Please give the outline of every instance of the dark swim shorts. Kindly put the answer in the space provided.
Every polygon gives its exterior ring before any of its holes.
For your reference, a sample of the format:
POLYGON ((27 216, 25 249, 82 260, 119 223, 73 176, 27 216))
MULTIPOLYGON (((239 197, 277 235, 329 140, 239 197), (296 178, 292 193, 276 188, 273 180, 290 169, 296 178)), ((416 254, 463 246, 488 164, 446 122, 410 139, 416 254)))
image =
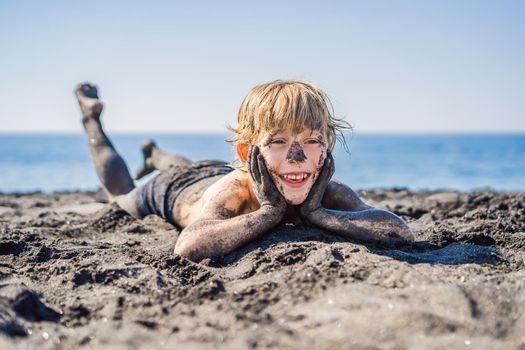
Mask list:
POLYGON ((161 171, 158 175, 141 187, 141 192, 137 197, 137 205, 139 212, 143 217, 149 215, 158 215, 175 226, 179 227, 172 215, 172 211, 177 198, 184 189, 193 184, 201 180, 218 175, 225 175, 231 172, 233 168, 225 162, 217 161, 202 161, 182 166, 173 166, 166 170, 161 171))

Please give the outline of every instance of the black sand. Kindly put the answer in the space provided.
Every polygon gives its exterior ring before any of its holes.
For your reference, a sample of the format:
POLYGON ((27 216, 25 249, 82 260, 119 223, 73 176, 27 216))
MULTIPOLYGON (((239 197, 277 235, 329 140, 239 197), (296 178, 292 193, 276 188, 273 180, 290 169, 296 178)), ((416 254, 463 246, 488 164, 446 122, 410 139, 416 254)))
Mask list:
POLYGON ((235 253, 199 264, 171 255, 179 232, 158 218, 150 217, 138 222, 113 206, 105 204, 101 193, 69 193, 17 195, 0 195, 0 348, 40 349, 44 348, 169 349, 256 348, 315 349, 525 349, 525 193, 498 194, 489 192, 461 193, 450 192, 412 193, 402 190, 375 190, 359 193, 370 203, 393 211, 407 220, 417 234, 417 242, 409 247, 390 247, 358 244, 314 229, 283 227, 235 253))

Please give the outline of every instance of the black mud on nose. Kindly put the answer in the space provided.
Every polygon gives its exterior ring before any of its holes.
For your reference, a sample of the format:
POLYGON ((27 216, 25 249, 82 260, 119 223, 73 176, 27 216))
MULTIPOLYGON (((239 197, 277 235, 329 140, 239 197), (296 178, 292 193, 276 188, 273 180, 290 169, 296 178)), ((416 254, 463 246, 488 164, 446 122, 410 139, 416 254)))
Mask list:
POLYGON ((294 162, 304 162, 307 158, 300 144, 296 141, 293 141, 291 145, 286 156, 286 160, 294 162))

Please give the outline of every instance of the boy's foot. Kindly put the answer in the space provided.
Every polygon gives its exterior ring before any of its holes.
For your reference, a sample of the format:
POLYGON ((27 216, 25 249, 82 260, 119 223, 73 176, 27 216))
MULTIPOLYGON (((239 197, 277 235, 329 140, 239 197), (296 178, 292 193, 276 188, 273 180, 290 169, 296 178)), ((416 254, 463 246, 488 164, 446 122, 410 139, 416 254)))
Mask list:
POLYGON ((75 94, 79 103, 83 116, 83 121, 89 118, 93 118, 98 120, 103 109, 103 105, 100 101, 98 95, 97 87, 90 83, 83 83, 77 85, 75 89, 75 94))
POLYGON ((149 174, 155 170, 153 166, 152 157, 152 152, 153 148, 157 148, 157 146, 152 139, 148 139, 142 143, 141 148, 143 155, 144 160, 142 168, 138 170, 134 178, 136 180, 137 180, 149 174))

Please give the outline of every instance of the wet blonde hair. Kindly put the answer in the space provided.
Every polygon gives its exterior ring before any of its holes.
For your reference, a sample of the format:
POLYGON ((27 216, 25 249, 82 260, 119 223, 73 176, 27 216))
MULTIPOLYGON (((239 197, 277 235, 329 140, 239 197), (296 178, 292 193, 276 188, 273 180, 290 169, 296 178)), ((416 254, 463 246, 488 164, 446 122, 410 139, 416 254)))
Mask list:
POLYGON ((238 112, 238 128, 227 127, 235 135, 227 140, 235 146, 239 144, 251 145, 255 143, 262 132, 270 132, 291 128, 294 133, 298 133, 305 129, 318 131, 327 136, 325 141, 329 150, 333 150, 338 135, 342 137, 342 141, 346 147, 342 130, 351 130, 351 126, 346 121, 334 117, 332 105, 327 95, 320 88, 309 82, 300 80, 276 80, 253 88, 244 99, 238 112))

